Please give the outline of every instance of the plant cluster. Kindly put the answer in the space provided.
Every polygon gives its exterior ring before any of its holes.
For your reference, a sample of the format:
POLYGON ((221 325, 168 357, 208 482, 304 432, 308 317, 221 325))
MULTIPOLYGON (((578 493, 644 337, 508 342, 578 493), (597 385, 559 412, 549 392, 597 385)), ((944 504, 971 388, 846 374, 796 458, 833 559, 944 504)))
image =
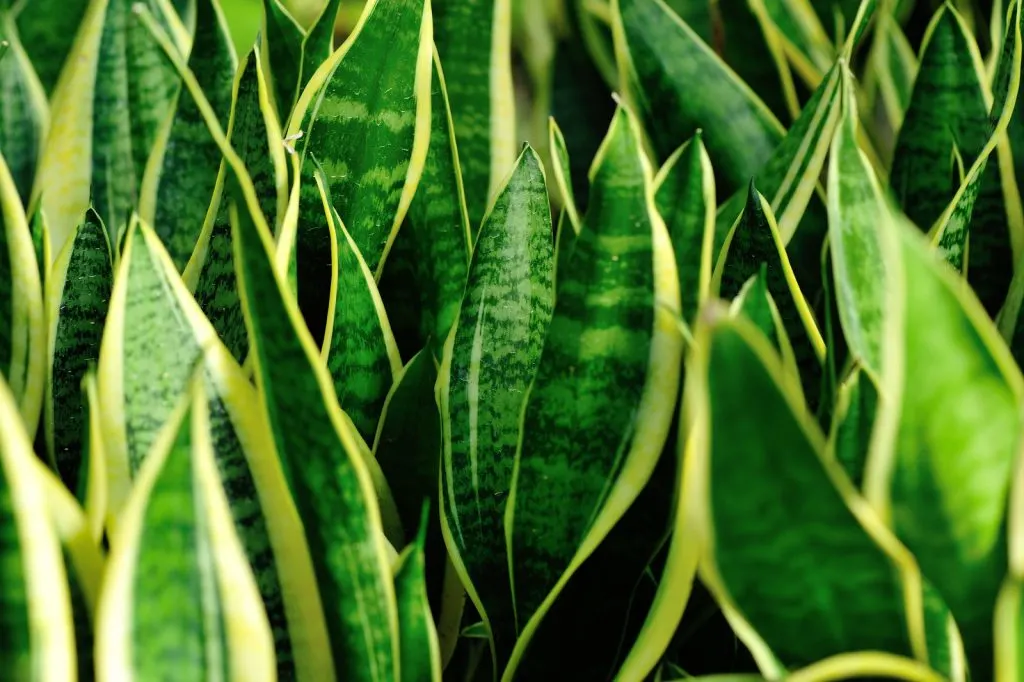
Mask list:
POLYGON ((867 679, 1007 681, 1024 679, 1024 212, 1017 178, 1024 176, 1024 110, 1020 109, 1022 0, 982 5, 861 0, 368 0, 352 32, 336 45, 337 0, 304 27, 280 0, 263 0, 262 32, 246 55, 236 54, 218 0, 28 0, 0 5, 0 322, 0 678, 43 682, 181 680, 353 682, 732 679, 813 681, 867 679))

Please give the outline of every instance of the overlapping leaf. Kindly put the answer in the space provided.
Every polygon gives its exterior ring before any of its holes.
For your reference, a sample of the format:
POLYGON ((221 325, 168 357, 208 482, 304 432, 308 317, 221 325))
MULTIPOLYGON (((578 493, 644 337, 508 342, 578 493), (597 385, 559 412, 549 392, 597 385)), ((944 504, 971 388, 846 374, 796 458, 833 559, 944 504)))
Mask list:
POLYGON ((7 52, 0 61, 0 90, 3 94, 4 105, 0 113, 0 149, 8 165, 22 202, 28 204, 40 151, 49 122, 49 113, 46 95, 20 39, 12 10, 5 6, 0 11, 0 37, 8 43, 7 52))

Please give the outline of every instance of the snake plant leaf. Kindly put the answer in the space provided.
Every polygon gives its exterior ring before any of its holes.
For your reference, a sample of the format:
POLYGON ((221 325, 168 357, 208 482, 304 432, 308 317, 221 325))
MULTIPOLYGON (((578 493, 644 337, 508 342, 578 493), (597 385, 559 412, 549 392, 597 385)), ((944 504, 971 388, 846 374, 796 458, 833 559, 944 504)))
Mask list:
POLYGON ((1017 576, 1009 576, 1005 581, 999 595, 994 625, 996 634, 995 680, 1018 680, 1024 673, 1024 658, 1021 654, 1021 642, 1024 638, 1024 592, 1021 578, 1017 576))
POLYGON ((278 113, 283 116, 290 110, 296 99, 303 65, 303 43, 307 35, 281 0, 263 0, 263 18, 261 35, 264 42, 262 52, 266 61, 266 69, 271 75, 278 113))
POLYGON ((616 50, 622 73, 620 77, 628 99, 642 116, 657 154, 664 160, 684 141, 692 137, 698 128, 703 129, 703 140, 721 183, 720 191, 729 192, 741 188, 765 164, 786 133, 778 120, 747 86, 719 59, 708 45, 660 0, 614 0, 612 21, 616 37, 616 50), (695 90, 706 94, 700 97, 691 96, 695 90), (672 116, 662 115, 671 110, 672 116))
MULTIPOLYGON (((139 209, 140 217, 155 228, 179 269, 183 270, 196 245, 216 183, 221 158, 218 148, 211 138, 195 103, 185 89, 179 87, 170 116, 163 124, 142 180, 139 209)), ((219 119, 226 123, 232 108, 232 84, 237 68, 237 58, 218 0, 196 0, 196 28, 188 58, 189 66, 197 76, 219 119)))
POLYGON ((7 382, 0 377, 0 415, 6 427, 0 431, 0 553, 3 559, 0 581, 3 607, 0 611, 0 659, 5 667, 5 674, 18 679, 50 679, 68 682, 77 679, 71 609, 66 573, 59 542, 47 512, 46 491, 38 474, 38 465, 28 434, 21 422, 17 401, 7 382))
MULTIPOLYGON (((302 67, 296 93, 301 92, 309 80, 323 62, 328 60, 334 49, 334 39, 337 19, 341 5, 341 0, 326 0, 320 12, 304 37, 302 44, 302 67)), ((288 112, 281 112, 283 120, 290 109, 288 112)))
POLYGON ((179 52, 184 52, 190 38, 166 0, 146 0, 139 4, 129 0, 92 0, 51 100, 51 124, 41 156, 30 207, 41 201, 47 215, 52 253, 57 255, 91 203, 108 229, 111 243, 116 243, 138 199, 139 187, 149 154, 156 141, 161 126, 172 110, 178 79, 140 21, 134 8, 141 6, 156 14, 160 22, 170 27, 179 52))
POLYGON ((892 286, 893 276, 887 272, 885 252, 897 248, 892 234, 894 228, 888 219, 889 213, 878 182, 857 141, 858 122, 852 75, 844 65, 842 103, 843 119, 833 138, 828 173, 829 249, 840 324, 850 352, 877 382, 883 373, 883 343, 886 312, 886 290, 892 286))
POLYGON ((562 207, 566 212, 574 232, 578 235, 581 223, 572 181, 571 161, 564 136, 554 117, 550 117, 548 129, 548 146, 552 156, 552 166, 554 182, 558 189, 562 207))
POLYGON ((40 276, 41 287, 45 287, 47 271, 51 262, 49 254, 49 242, 47 221, 41 205, 37 205, 30 219, 27 215, 33 248, 40 276))
POLYGON ((442 420, 441 514, 447 542, 455 564, 464 572, 470 597, 490 631, 497 669, 502 670, 516 639, 516 629, 503 526, 520 432, 520 416, 525 394, 537 368, 554 301, 552 229, 547 189, 540 159, 534 150, 526 145, 481 227, 458 315, 445 347, 437 391, 442 420))
POLYGON ((10 9, 1 9, 0 14, 0 37, 9 44, 8 51, 4 59, 0 60, 0 90, 4 98, 4 106, 0 114, 0 149, 9 168, 23 204, 27 204, 29 200, 41 146, 49 124, 49 114, 46 94, 26 53, 19 37, 15 19, 10 9))
POLYGON ((864 481, 865 495, 917 559, 923 573, 941 594, 959 626, 973 679, 989 678, 992 665, 992 617, 1007 562, 1006 515, 1012 468, 1020 448, 1024 380, 978 301, 908 225, 901 223, 899 260, 904 280, 892 288, 890 303, 903 313, 888 331, 886 341, 893 363, 878 391, 890 399, 889 408, 879 412, 864 481))
POLYGON ((395 572, 395 589, 398 608, 401 649, 401 682, 441 682, 442 676, 441 654, 436 631, 427 596, 425 569, 425 546, 429 515, 425 504, 416 541, 404 550, 399 557, 395 572))
POLYGON ((747 204, 741 216, 727 236, 713 276, 711 291, 721 298, 733 299, 748 279, 756 273, 763 263, 766 267, 767 285, 784 324, 786 333, 792 344, 794 356, 800 373, 804 393, 812 406, 817 404, 825 347, 812 312, 797 283, 777 225, 767 200, 751 183, 747 204))
MULTIPOLYGON (((779 1, 766 1, 756 6, 770 18, 770 28, 777 35, 771 36, 780 43, 787 58, 796 72, 804 83, 812 87, 817 85, 823 74, 827 72, 837 56, 835 48, 819 17, 815 13, 811 3, 805 0, 783 0, 779 1)), ((858 8, 859 0, 853 0, 853 11, 845 18, 852 21, 858 8)))
MULTIPOLYGON (((237 189, 230 208, 240 294, 252 345, 255 373, 264 409, 310 547, 316 578, 322 597, 331 650, 338 675, 351 680, 393 679, 398 671, 397 613, 378 499, 374 491, 369 458, 361 452, 357 431, 338 406, 327 371, 274 262, 269 230, 252 218, 257 199, 249 188, 237 189), (244 206, 236 196, 245 196, 244 206)), ((231 162, 236 175, 243 167, 237 156, 231 162)))
POLYGON ((840 386, 838 394, 837 405, 829 441, 830 451, 841 466, 855 488, 860 490, 863 484, 864 472, 870 446, 870 441, 879 405, 878 379, 858 367, 851 374, 840 386))
POLYGON ((716 202, 715 181, 710 159, 702 140, 702 134, 699 130, 695 135, 675 152, 659 171, 655 179, 655 187, 657 207, 667 226, 672 243, 678 271, 683 318, 692 322, 701 304, 708 298, 713 265, 712 260, 716 202))
POLYGON ((262 607, 256 583, 235 530, 215 461, 210 418, 201 372, 192 376, 152 448, 134 485, 123 523, 116 532, 97 617, 96 669, 101 679, 144 679, 160 675, 172 664, 176 673, 193 679, 275 680, 274 648, 269 625, 262 607))
POLYGON ((334 204, 374 277, 379 279, 388 253, 419 184, 428 151, 430 132, 432 32, 430 5, 424 0, 369 0, 355 32, 311 78, 296 105, 288 130, 289 139, 302 132, 303 153, 314 155, 326 171, 334 204))
POLYGON ((98 384, 95 365, 86 370, 82 383, 82 392, 84 396, 81 408, 86 411, 83 422, 82 457, 79 480, 73 490, 76 498, 84 510, 93 540, 98 547, 102 541, 108 508, 107 471, 107 463, 102 434, 101 407, 99 399, 98 384))
MULTIPOLYGON (((890 13, 884 12, 879 14, 874 33, 875 37, 869 57, 869 72, 866 77, 875 87, 890 130, 899 131, 902 125, 905 113, 909 106, 918 70, 918 62, 917 55, 897 20, 890 13)), ((883 150, 885 158, 890 158, 895 148, 890 146, 883 150)))
POLYGON ((671 424, 683 343, 676 327, 679 303, 678 279, 667 230, 655 208, 652 171, 641 149, 639 122, 627 109, 620 107, 593 167, 590 203, 567 271, 559 274, 553 317, 526 405, 505 521, 512 585, 520 636, 504 678, 509 678, 542 619, 564 585, 632 504, 655 467, 671 424))
POLYGON ((36 432, 41 411, 45 380, 45 324, 43 312, 40 268, 37 264, 29 226, 12 177, 6 164, 0 155, 0 258, 0 310, 4 311, 0 324, 0 374, 17 400, 22 419, 31 439, 36 432))
POLYGON ((324 208, 331 213, 328 223, 334 244, 333 275, 335 294, 328 312, 329 326, 324 344, 327 367, 333 381, 339 404, 352 420, 361 436, 368 442, 373 441, 386 397, 402 367, 400 355, 374 278, 351 236, 331 203, 327 179, 319 170, 316 178, 324 197, 324 208))
POLYGON ((47 94, 51 94, 71 49, 90 0, 34 0, 20 4, 15 18, 20 39, 42 86, 47 94))
POLYGON ((923 657, 926 653, 921 615, 907 608, 907 596, 921 585, 913 560, 859 498, 835 462, 824 457, 824 439, 806 410, 785 386, 778 359, 763 336, 744 318, 721 318, 697 330, 700 412, 708 430, 701 454, 700 494, 706 547, 700 574, 720 603, 732 604, 786 667, 807 665, 829 656, 862 649, 923 657), (760 407, 756 410, 738 408, 753 399, 760 407), (782 503, 787 499, 800 499, 799 505, 782 503), (763 485, 750 486, 750 480, 762 481, 763 485))
POLYGON ((447 74, 447 85, 456 136, 471 229, 477 230, 492 199, 500 189, 516 158, 515 103, 512 73, 512 0, 431 0, 434 19, 434 39, 439 56, 447 74))
POLYGON ((45 403, 45 429, 47 449, 51 464, 69 489, 76 490, 82 471, 88 411, 84 409, 82 385, 85 372, 98 360, 101 341, 113 285, 114 273, 106 230, 98 214, 90 208, 52 267, 47 285, 46 304, 49 343, 45 403))
POLYGON ((421 312, 419 335, 424 344, 429 338, 435 355, 440 359, 444 343, 461 303, 473 241, 465 198, 460 161, 442 66, 435 50, 432 89, 430 145, 420 186, 410 205, 404 226, 397 239, 406 242, 411 253, 414 282, 418 289, 421 312))

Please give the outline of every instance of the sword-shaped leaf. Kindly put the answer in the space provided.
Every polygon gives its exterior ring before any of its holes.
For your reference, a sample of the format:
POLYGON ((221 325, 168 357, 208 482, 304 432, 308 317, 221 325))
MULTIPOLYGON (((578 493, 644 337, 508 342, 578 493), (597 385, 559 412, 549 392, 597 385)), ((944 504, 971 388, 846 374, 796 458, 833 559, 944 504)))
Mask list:
POLYGON ((620 78, 629 100, 643 118, 657 153, 666 160, 681 142, 691 138, 698 128, 703 130, 703 140, 713 165, 721 180, 722 190, 731 191, 741 188, 764 164, 784 137, 784 128, 757 96, 722 62, 708 45, 661 0, 614 0, 612 19, 621 74, 620 78))
POLYGON ((101 407, 95 366, 91 366, 83 377, 81 389, 83 394, 82 408, 85 412, 83 418, 82 461, 79 480, 73 490, 76 498, 83 507, 92 537, 98 547, 102 542, 108 509, 107 462, 102 433, 101 407))
POLYGON ((446 539, 453 561, 463 574, 471 599, 490 631, 497 670, 502 670, 516 639, 516 621, 508 575, 509 560, 505 548, 504 518, 520 431, 520 416, 524 398, 537 367, 551 315, 554 295, 550 208, 543 170, 538 154, 526 146, 482 225, 470 266, 466 292, 444 352, 437 392, 442 417, 443 451, 441 478, 441 510, 446 539))
POLYGON ((695 319, 699 306, 708 298, 713 265, 713 246, 716 202, 715 181, 710 159, 702 141, 702 134, 699 130, 694 136, 674 153, 660 170, 655 179, 655 187, 657 207, 667 226, 672 243, 678 272, 682 311, 684 319, 691 321, 695 319))
POLYGON ((548 133, 548 145, 552 158, 552 166, 554 182, 558 189, 562 208, 567 214, 574 232, 578 234, 580 227, 580 219, 573 187, 570 158, 565 139, 561 130, 552 116, 549 120, 548 133))
POLYGON ((403 229, 397 238, 406 242, 421 309, 419 337, 424 344, 430 339, 434 356, 440 358, 444 343, 458 310, 466 283, 466 276, 473 240, 465 200, 460 160, 461 155, 457 148, 452 117, 450 113, 444 73, 435 51, 433 67, 430 146, 424 168, 422 181, 410 206, 403 229))
POLYGON ((89 4, 89 0, 36 0, 21 3, 16 17, 17 27, 22 43, 42 86, 48 94, 52 92, 71 49, 89 4))
POLYGON ((288 130, 288 138, 303 133, 303 153, 315 155, 331 182, 330 191, 335 206, 374 276, 379 279, 384 261, 416 191, 426 159, 430 134, 432 27, 430 5, 424 0, 369 0, 355 32, 311 78, 296 105, 288 130))
POLYGON ((719 602, 729 605, 760 636, 782 664, 788 667, 806 665, 826 657, 862 649, 925 657, 924 623, 920 611, 920 577, 911 557, 864 504, 836 464, 823 456, 824 440, 806 409, 785 385, 779 360, 764 338, 748 321, 738 318, 713 321, 698 331, 695 368, 700 418, 708 429, 700 453, 700 504, 705 545, 701 574, 719 602))
POLYGON ((208 401, 199 372, 188 383, 146 459, 125 510, 124 522, 115 533, 97 619, 96 667, 100 679, 144 679, 163 676, 171 665, 177 674, 190 679, 275 680, 273 639, 256 584, 235 529, 215 461, 208 401))
POLYGON ((29 226, 12 177, 6 164, 0 155, 0 308, 3 312, 0 322, 0 374, 17 401, 23 422, 30 437, 36 433, 42 404, 45 380, 45 328, 40 277, 40 268, 37 264, 29 226))
POLYGON ((28 434, 22 424, 15 396, 4 379, 0 376, 0 418, 5 426, 0 431, 0 656, 6 676, 16 679, 42 679, 67 682, 77 679, 74 636, 67 576, 58 539, 47 512, 46 490, 38 474, 38 465, 28 434))
MULTIPOLYGON (((210 136, 195 103, 185 88, 179 87, 172 108, 174 113, 163 122, 142 181, 139 211, 141 219, 154 226, 179 270, 183 270, 196 246, 216 184, 221 158, 218 148, 210 136)), ((232 109, 232 84, 237 68, 237 59, 218 0, 196 0, 196 28, 188 60, 189 66, 197 76, 220 121, 226 122, 232 109)), ((270 160, 265 154, 252 162, 270 160)), ((246 130, 246 143, 250 136, 246 130)))
MULTIPOLYGON (((905 113, 909 105, 918 69, 917 55, 895 17, 886 11, 879 14, 874 33, 875 38, 869 55, 868 72, 865 78, 865 87, 869 82, 875 87, 890 130, 899 131, 902 125, 905 113)), ((885 157, 891 158, 893 142, 888 142, 885 151, 885 157)))
POLYGON ((865 467, 869 453, 871 437, 879 405, 878 380, 869 373, 857 368, 840 386, 837 400, 837 404, 829 440, 830 451, 847 475, 854 487, 859 491, 862 487, 865 467))
POLYGON ((85 459, 82 453, 86 445, 88 411, 84 402, 83 379, 87 371, 98 359, 113 283, 114 275, 106 229, 97 213, 90 208, 51 268, 46 290, 46 313, 48 325, 48 371, 45 400, 45 429, 47 449, 51 465, 70 490, 77 489, 85 459))
POLYGON ((135 7, 144 5, 172 30, 178 51, 184 51, 189 41, 188 33, 165 0, 144 0, 143 4, 127 0, 91 0, 51 101, 52 122, 44 145, 30 206, 41 202, 47 215, 52 253, 57 255, 91 203, 108 229, 111 244, 116 243, 136 204, 144 169, 160 128, 172 110, 178 79, 136 15, 135 7))
POLYGON ((906 223, 900 225, 902 279, 890 288, 889 305, 903 314, 887 329, 886 348, 891 360, 879 392, 888 399, 887 409, 879 412, 863 483, 866 496, 914 554, 925 576, 937 588, 960 628, 973 679, 988 679, 992 673, 992 614, 1007 565, 1006 515, 1012 468, 1020 450, 1024 402, 1024 380, 978 301, 906 223))
MULTIPOLYGON (((336 21, 341 5, 341 0, 326 0, 319 14, 305 35, 302 44, 302 67, 299 81, 297 85, 296 94, 301 93, 310 79, 320 66, 329 59, 331 54, 334 50, 334 38, 336 30, 336 21)), ((286 119, 290 110, 281 112, 282 119, 286 119)))
POLYGON ((267 71, 271 74, 278 112, 285 113, 290 110, 298 94, 298 84, 302 69, 302 46, 306 35, 303 29, 280 0, 263 0, 263 12, 262 33, 264 44, 262 52, 266 61, 267 71))
POLYGON ((521 634, 504 677, 510 679, 532 636, 562 588, 631 505, 650 476, 667 437, 679 382, 682 342, 676 326, 679 302, 678 280, 667 230, 655 208, 652 171, 641 149, 639 123, 627 109, 619 109, 593 167, 589 207, 567 271, 560 274, 553 317, 526 404, 505 522, 515 607, 521 634))
POLYGON ((442 670, 441 652, 428 598, 425 571, 425 548, 427 529, 428 508, 425 504, 419 531, 413 544, 406 548, 398 558, 394 577, 399 620, 401 663, 401 682, 441 682, 442 670))
POLYGON ((27 204, 30 197, 40 151, 49 123, 49 114, 46 94, 22 45, 12 10, 6 7, 0 10, 0 38, 8 43, 7 52, 0 62, 0 90, 5 104, 0 112, 0 149, 13 177, 19 195, 23 204, 27 204))
POLYGON ((513 89, 511 48, 512 38, 512 0, 432 0, 431 5, 434 18, 434 40, 447 76, 447 85, 458 146, 470 225, 475 234, 493 197, 497 194, 515 160, 515 101, 513 89))

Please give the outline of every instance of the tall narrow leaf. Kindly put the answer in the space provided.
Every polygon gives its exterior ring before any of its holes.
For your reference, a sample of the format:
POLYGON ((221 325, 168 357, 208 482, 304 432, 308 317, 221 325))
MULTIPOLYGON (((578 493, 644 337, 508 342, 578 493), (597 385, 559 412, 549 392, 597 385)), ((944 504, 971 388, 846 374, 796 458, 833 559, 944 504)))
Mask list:
POLYGON ((395 571, 395 586, 398 608, 401 644, 401 682, 441 681, 441 655, 436 630, 427 597, 425 574, 424 548, 426 537, 426 514, 424 514, 415 542, 404 550, 399 557, 395 571))
POLYGON ((20 39, 12 9, 0 9, 0 37, 9 44, 4 58, 0 60, 0 92, 3 96, 4 105, 0 113, 0 150, 10 170, 22 202, 28 204, 40 152, 49 123, 49 113, 46 95, 20 39))

